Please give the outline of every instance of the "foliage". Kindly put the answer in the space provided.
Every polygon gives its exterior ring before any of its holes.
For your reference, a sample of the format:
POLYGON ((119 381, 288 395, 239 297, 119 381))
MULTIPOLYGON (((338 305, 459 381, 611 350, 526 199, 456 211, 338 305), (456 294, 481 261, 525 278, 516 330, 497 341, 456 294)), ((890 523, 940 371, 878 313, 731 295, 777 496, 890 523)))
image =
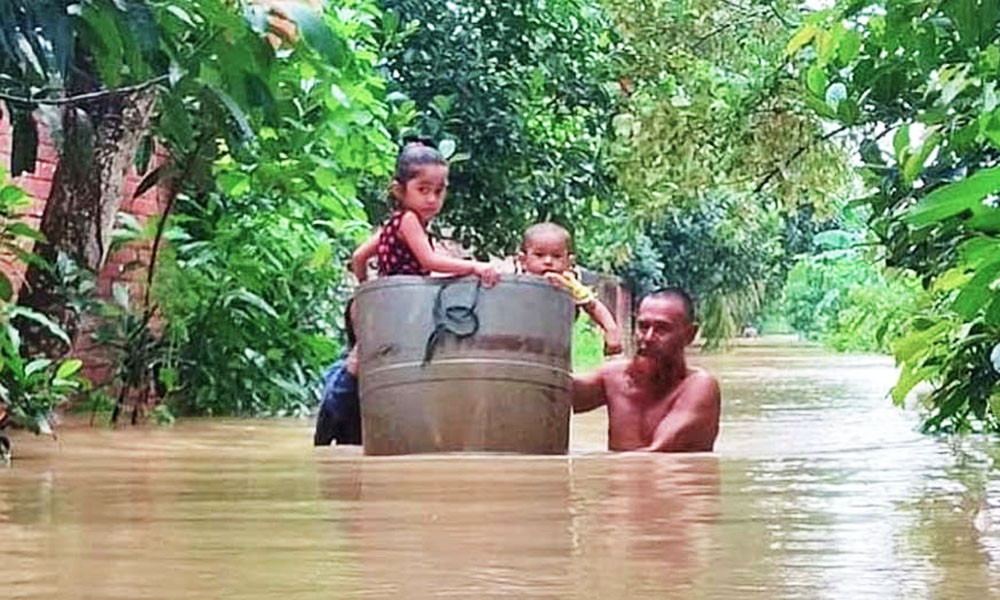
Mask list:
POLYGON ((259 72, 277 84, 269 109, 246 112, 245 126, 255 134, 254 143, 235 146, 224 130, 210 127, 190 116, 204 147, 217 148, 209 181, 184 182, 168 238, 171 245, 160 265, 154 296, 164 316, 178 388, 171 403, 184 414, 298 414, 315 405, 315 384, 338 349, 335 340, 343 298, 337 289, 347 257, 367 227, 357 190, 365 180, 387 179, 393 154, 386 126, 406 117, 386 104, 384 82, 373 69, 379 48, 375 35, 379 25, 373 3, 359 0, 326 12, 321 25, 345 44, 337 59, 299 46, 284 50, 259 72))
POLYGON ((160 276, 155 293, 164 314, 179 387, 171 403, 183 414, 294 414, 306 412, 316 403, 313 386, 319 382, 322 370, 339 350, 335 341, 342 300, 335 285, 343 276, 343 268, 332 260, 331 241, 309 225, 309 207, 280 206, 280 201, 248 195, 238 199, 212 194, 203 206, 183 197, 170 234, 171 249, 160 262, 160 276))
MULTIPOLYGON (((23 352, 20 332, 13 322, 16 318, 39 325, 52 336, 69 343, 65 333, 46 316, 21 306, 11 303, 9 278, 3 272, 0 283, 5 282, 6 294, 0 296, 0 406, 14 422, 36 433, 44 431, 51 432, 48 417, 54 406, 75 392, 82 390, 87 382, 77 375, 83 363, 78 359, 72 358, 57 360, 44 356, 28 356, 23 352)), ((6 173, 0 167, 0 222, 0 246, 4 252, 20 259, 37 260, 22 249, 22 244, 38 237, 38 233, 20 220, 20 211, 28 206, 26 194, 20 189, 6 182, 6 173)))
POLYGON ((801 73, 812 95, 810 103, 819 114, 855 128, 870 194, 865 200, 871 211, 870 228, 885 249, 887 266, 914 270, 929 294, 907 324, 907 334, 891 346, 903 370, 892 397, 900 403, 916 383, 926 381, 935 387, 928 400, 927 430, 964 431, 980 428, 1000 429, 1000 376, 992 356, 1000 336, 1000 304, 995 285, 1000 268, 1000 214, 993 195, 1000 187, 995 165, 1000 147, 1000 104, 996 90, 1000 74, 999 5, 971 0, 894 2, 854 0, 811 16, 789 44, 788 51, 801 59, 801 73))
POLYGON ((654 3, 625 0, 605 0, 624 37, 621 86, 626 101, 614 119, 615 141, 613 158, 622 191, 631 199, 630 221, 638 224, 633 232, 614 240, 600 239, 603 248, 614 248, 605 264, 623 273, 639 291, 664 284, 681 285, 699 296, 702 328, 709 347, 719 345, 742 329, 782 287, 789 257, 813 224, 801 215, 828 217, 842 204, 842 190, 849 179, 844 150, 824 133, 820 120, 802 105, 798 83, 788 76, 785 45, 799 12, 792 4, 783 2, 765 4, 722 0, 682 0, 654 3))
POLYGON ((692 293, 698 301, 702 331, 710 347, 738 333, 751 319, 761 307, 768 282, 779 273, 784 260, 782 221, 776 211, 757 208, 744 204, 736 197, 720 193, 709 198, 697 207, 667 211, 662 219, 648 224, 635 253, 639 258, 623 269, 626 280, 638 295, 659 287, 680 286, 692 293))
MULTIPOLYGON (((383 0, 387 39, 401 41, 387 56, 384 67, 395 99, 404 110, 417 111, 413 129, 458 150, 452 160, 448 203, 440 219, 443 229, 481 255, 510 253, 517 249, 521 232, 535 221, 556 220, 577 231, 615 228, 622 222, 612 218, 623 201, 608 160, 609 127, 618 102, 613 59, 617 51, 618 37, 601 7, 588 0, 560 0, 542 3, 522 0, 461 0, 446 3, 417 0, 383 0)), ((376 222, 382 217, 378 203, 369 202, 369 211, 376 222)))
POLYGON ((781 1, 773 3, 733 2, 726 0, 676 0, 668 2, 641 2, 633 0, 606 0, 625 40, 622 86, 629 101, 615 120, 615 130, 622 142, 615 157, 623 186, 645 213, 655 216, 662 208, 700 202, 705 191, 718 189, 737 194, 752 192, 743 202, 758 202, 765 199, 792 210, 806 203, 830 210, 830 194, 840 189, 845 173, 841 149, 827 141, 815 141, 822 134, 818 120, 799 105, 796 83, 787 76, 784 44, 791 32, 789 21, 798 18, 794 5, 781 1))
POLYGON ((917 305, 919 284, 912 276, 902 273, 889 274, 879 267, 866 252, 861 231, 829 230, 816 236, 819 251, 799 257, 788 275, 779 307, 791 326, 809 339, 821 340, 838 351, 890 351, 890 342, 902 335, 906 320, 917 305))
POLYGON ((160 383, 163 393, 169 393, 176 384, 176 371, 171 367, 167 345, 152 327, 153 312, 138 305, 131 296, 129 288, 125 283, 114 283, 112 301, 103 303, 100 308, 98 326, 93 335, 93 340, 111 355, 111 384, 117 387, 117 397, 109 420, 114 426, 125 407, 130 393, 137 393, 131 420, 133 425, 137 423, 140 407, 147 407, 154 383, 160 383))
POLYGON ((572 344, 572 368, 574 372, 581 372, 590 370, 600 365, 604 360, 604 337, 599 328, 586 318, 579 318, 574 322, 572 344))

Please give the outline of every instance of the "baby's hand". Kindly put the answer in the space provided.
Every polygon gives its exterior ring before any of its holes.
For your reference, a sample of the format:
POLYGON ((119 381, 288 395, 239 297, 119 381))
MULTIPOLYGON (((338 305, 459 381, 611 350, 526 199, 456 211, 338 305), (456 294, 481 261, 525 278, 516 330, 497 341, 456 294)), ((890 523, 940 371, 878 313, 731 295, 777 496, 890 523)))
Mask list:
POLYGON ((569 279, 560 273, 552 271, 543 273, 542 276, 555 286, 563 288, 572 293, 572 285, 569 279))
POLYGON ((479 277, 484 287, 490 288, 496 285, 499 281, 500 275, 497 269, 488 263, 477 263, 474 268, 473 274, 479 277))
POLYGON ((612 355, 621 353, 623 350, 621 329, 616 328, 605 332, 605 344, 604 351, 605 355, 612 355))

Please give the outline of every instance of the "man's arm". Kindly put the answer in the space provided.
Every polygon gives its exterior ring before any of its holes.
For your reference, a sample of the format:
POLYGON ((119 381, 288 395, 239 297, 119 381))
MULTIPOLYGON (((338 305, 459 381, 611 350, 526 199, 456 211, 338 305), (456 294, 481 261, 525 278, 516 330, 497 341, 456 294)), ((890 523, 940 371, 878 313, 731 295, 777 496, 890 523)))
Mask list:
POLYGON ((659 452, 711 451, 718 432, 721 402, 720 390, 716 379, 707 373, 700 372, 690 376, 689 380, 684 383, 671 409, 657 427, 650 445, 641 449, 642 451, 659 452))
POLYGON ((573 412, 584 412, 592 410, 607 403, 604 385, 604 367, 581 375, 574 374, 571 392, 573 412))

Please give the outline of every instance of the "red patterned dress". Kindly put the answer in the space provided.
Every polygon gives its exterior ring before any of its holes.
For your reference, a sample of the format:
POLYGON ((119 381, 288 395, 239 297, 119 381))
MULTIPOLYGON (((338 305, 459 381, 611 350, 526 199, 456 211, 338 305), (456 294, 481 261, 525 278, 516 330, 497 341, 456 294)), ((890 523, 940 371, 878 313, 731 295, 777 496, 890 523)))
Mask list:
POLYGON ((429 270, 423 268, 401 236, 399 231, 401 220, 406 211, 402 210, 395 210, 390 216, 389 220, 382 228, 377 248, 378 264, 378 276, 405 275, 420 275, 425 276, 430 274, 429 270))

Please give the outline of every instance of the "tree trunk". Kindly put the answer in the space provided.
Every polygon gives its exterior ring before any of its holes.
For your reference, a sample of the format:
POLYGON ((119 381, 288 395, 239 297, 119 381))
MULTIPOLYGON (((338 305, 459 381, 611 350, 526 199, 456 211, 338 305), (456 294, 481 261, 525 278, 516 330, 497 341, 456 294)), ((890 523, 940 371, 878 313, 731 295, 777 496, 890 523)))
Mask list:
MULTIPOLYGON (((62 125, 63 146, 41 222, 40 229, 47 241, 36 243, 34 252, 51 265, 55 264, 59 255, 64 254, 82 268, 97 276, 107 257, 111 230, 122 201, 125 177, 140 143, 148 129, 155 98, 151 91, 136 94, 111 97, 83 107, 69 107, 63 112, 62 125)), ((78 331, 80 317, 69 303, 73 293, 53 270, 29 265, 18 302, 44 314, 58 322, 72 340, 78 331)), ((66 349, 50 335, 36 327, 28 326, 23 328, 25 346, 29 353, 44 352, 57 355, 66 349)))

